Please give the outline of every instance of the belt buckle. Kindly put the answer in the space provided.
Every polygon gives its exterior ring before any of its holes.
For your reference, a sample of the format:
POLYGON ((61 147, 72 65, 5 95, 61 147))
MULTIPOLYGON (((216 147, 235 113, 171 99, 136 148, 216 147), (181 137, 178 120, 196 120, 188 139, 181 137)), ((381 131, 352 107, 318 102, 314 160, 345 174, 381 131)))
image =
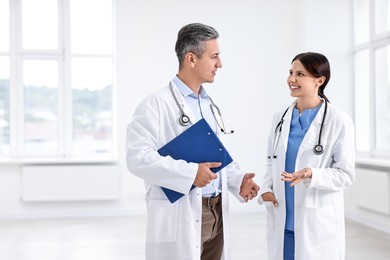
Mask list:
POLYGON ((211 197, 207 197, 207 207, 211 207, 212 206, 211 203, 211 197))

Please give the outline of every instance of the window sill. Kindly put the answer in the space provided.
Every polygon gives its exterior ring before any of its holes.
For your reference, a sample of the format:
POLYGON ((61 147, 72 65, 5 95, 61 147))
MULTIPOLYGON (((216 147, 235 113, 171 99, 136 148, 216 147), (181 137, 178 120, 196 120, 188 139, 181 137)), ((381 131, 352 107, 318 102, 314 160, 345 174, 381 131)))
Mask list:
POLYGON ((117 159, 113 157, 109 157, 105 156, 106 157, 101 157, 69 158, 47 157, 34 157, 12 158, 0 158, 0 166, 3 165, 47 165, 68 164, 80 164, 78 165, 87 164, 109 164, 116 163, 117 159))
POLYGON ((361 157, 357 157, 356 160, 356 167, 359 168, 373 169, 382 170, 390 170, 390 160, 382 159, 369 158, 361 157))

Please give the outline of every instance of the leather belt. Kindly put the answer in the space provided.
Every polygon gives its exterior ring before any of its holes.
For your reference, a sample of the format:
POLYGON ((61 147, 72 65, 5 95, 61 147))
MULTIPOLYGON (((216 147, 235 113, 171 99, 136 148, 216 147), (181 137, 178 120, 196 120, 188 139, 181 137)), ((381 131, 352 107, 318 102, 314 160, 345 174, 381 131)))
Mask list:
POLYGON ((221 194, 217 195, 219 196, 213 197, 203 197, 202 200, 202 205, 203 205, 207 207, 211 207, 215 206, 219 204, 221 200, 221 194))

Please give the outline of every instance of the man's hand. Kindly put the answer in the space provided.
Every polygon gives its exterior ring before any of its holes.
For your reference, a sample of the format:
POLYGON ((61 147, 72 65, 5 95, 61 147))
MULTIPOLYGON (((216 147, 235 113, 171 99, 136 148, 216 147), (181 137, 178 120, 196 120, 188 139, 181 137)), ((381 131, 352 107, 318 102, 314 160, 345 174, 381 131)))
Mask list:
POLYGON ((254 182, 252 178, 255 176, 255 173, 246 173, 244 176, 240 189, 240 196, 244 198, 245 202, 247 202, 257 196, 258 192, 260 189, 260 187, 254 182))
POLYGON ((206 163, 199 163, 198 165, 198 169, 196 177, 194 181, 194 185, 197 187, 203 187, 210 183, 212 180, 217 178, 217 174, 211 171, 210 169, 212 168, 216 168, 222 165, 221 164, 220 162, 208 162, 206 163))

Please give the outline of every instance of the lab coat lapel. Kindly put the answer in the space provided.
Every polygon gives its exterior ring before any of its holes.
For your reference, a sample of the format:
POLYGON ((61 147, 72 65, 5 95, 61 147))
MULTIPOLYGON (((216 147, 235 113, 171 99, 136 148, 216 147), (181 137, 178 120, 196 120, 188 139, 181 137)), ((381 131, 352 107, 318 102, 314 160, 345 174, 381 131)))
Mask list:
POLYGON ((293 111, 296 104, 296 102, 293 102, 290 106, 285 116, 284 115, 284 120, 282 128, 281 139, 281 141, 280 141, 283 145, 284 151, 283 149, 284 154, 286 153, 288 144, 288 141, 290 129, 291 120, 293 111))

